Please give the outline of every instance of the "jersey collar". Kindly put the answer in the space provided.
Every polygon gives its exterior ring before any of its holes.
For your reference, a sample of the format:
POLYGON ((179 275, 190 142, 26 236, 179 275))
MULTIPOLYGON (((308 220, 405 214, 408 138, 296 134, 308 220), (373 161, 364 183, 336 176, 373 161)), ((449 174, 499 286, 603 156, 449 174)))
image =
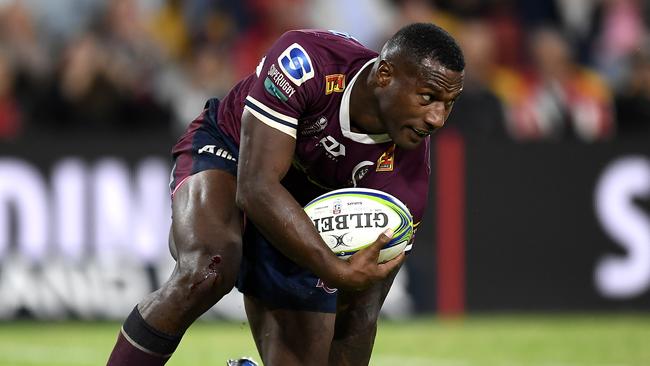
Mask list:
POLYGON ((349 113, 350 97, 353 86, 358 77, 364 69, 372 64, 376 61, 377 57, 370 60, 365 64, 361 68, 352 79, 344 91, 342 98, 339 114, 340 125, 343 136, 353 141, 365 144, 378 144, 387 142, 391 140, 388 134, 369 134, 357 133, 350 130, 350 117, 349 113))

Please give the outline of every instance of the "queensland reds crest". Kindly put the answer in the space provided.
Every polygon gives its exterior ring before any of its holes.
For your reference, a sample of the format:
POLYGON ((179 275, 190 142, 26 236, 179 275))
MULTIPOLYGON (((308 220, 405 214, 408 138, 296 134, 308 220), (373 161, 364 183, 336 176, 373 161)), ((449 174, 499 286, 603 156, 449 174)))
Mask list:
POLYGON ((381 172, 393 171, 394 167, 395 144, 394 144, 380 156, 377 162, 377 166, 376 171, 381 172))

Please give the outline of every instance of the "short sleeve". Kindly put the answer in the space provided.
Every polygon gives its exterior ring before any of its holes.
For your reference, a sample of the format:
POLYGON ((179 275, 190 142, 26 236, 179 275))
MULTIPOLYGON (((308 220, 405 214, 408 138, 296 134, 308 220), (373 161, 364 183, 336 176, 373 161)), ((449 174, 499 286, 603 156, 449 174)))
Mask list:
POLYGON ((256 70, 257 78, 253 84, 245 101, 245 108, 262 122, 291 136, 296 139, 299 117, 305 112, 310 103, 311 97, 317 95, 314 91, 319 89, 316 66, 315 49, 313 38, 300 31, 292 31, 286 33, 276 41, 259 64, 256 70))

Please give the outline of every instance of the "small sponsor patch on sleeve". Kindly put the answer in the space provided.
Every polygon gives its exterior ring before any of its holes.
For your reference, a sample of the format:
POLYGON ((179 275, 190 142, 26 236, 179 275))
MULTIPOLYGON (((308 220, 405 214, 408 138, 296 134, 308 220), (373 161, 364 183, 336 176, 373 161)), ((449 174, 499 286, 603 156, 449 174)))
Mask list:
POLYGON ((264 82, 264 86, 266 91, 270 94, 283 102, 287 102, 288 98, 287 96, 283 94, 280 90, 273 82, 269 77, 267 77, 264 82))
POLYGON ((296 90, 294 87, 287 79, 281 71, 279 71, 275 64, 271 64, 267 73, 267 76, 264 81, 264 86, 266 91, 270 94, 282 101, 285 102, 289 99, 295 94, 296 90))

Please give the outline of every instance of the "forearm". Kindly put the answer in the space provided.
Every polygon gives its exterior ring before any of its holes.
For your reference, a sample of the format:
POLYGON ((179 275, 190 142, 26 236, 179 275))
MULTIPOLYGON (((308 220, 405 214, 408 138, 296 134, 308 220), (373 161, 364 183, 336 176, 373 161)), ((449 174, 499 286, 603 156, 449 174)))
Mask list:
POLYGON ((372 245, 356 253, 347 261, 339 260, 327 246, 309 218, 293 197, 280 183, 290 168, 295 150, 295 139, 284 133, 268 126, 246 111, 242 114, 242 125, 237 177, 237 204, 263 234, 279 251, 298 264, 312 271, 331 287, 353 289, 362 289, 383 278, 403 261, 403 257, 381 264, 377 263, 380 249, 390 240, 391 232, 380 235, 372 245))
POLYGON ((344 264, 331 251, 323 241, 313 224, 302 208, 285 188, 279 183, 268 182, 264 183, 257 180, 247 185, 242 185, 238 191, 237 200, 240 207, 263 234, 279 251, 292 260, 302 266, 311 270, 325 281, 336 282, 343 279, 328 278, 333 268, 344 264))

